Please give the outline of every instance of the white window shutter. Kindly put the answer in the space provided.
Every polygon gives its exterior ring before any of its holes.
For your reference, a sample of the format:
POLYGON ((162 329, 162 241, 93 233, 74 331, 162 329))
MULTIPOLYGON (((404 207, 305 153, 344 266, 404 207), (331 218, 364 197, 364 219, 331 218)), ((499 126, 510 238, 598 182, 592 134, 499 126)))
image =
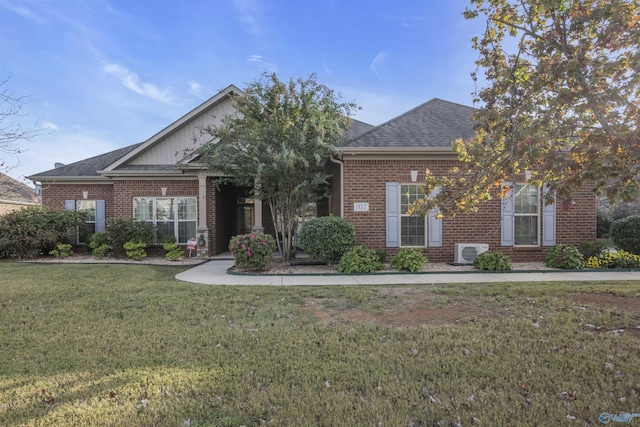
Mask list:
MULTIPOLYGON (((441 211, 439 208, 435 208, 428 211, 428 247, 442 247, 442 220, 435 217, 441 213, 441 211)), ((437 196, 440 192, 441 188, 437 187, 429 196, 430 198, 437 196)))
MULTIPOLYGON (((501 199, 501 246, 514 246, 514 192, 511 188, 505 198, 501 199)), ((503 185, 508 187, 513 184, 509 182, 505 182, 503 185)))
POLYGON ((75 211, 76 209, 75 204, 75 200, 65 200, 64 207, 65 205, 65 210, 70 210, 75 211))
MULTIPOLYGON (((548 205, 544 205, 544 196, 548 193, 549 189, 548 184, 544 184, 543 188, 542 231, 542 246, 552 246, 556 244, 556 203, 548 205)), ((555 200, 555 192, 554 190, 553 195, 555 200)))
POLYGON ((386 247, 400 247, 400 183, 386 183, 386 247))

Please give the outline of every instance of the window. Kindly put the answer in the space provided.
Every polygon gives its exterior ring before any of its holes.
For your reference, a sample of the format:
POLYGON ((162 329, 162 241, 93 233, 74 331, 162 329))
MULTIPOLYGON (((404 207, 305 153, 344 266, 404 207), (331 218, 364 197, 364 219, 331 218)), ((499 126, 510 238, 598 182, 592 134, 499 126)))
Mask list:
POLYGON ((426 220, 424 216, 412 216, 407 213, 409 209, 416 200, 425 196, 420 185, 410 184, 403 184, 401 187, 401 201, 400 212, 401 216, 400 233, 400 246, 418 247, 422 247, 426 246, 426 220))
POLYGON ((195 197, 166 197, 162 198, 146 197, 138 197, 133 200, 134 216, 134 220, 149 222, 157 226, 157 238, 158 242, 162 242, 168 237, 175 237, 178 243, 186 244, 189 238, 196 238, 197 202, 195 197))
POLYGON ((82 224, 70 233, 70 238, 73 243, 88 243, 89 239, 94 233, 104 231, 105 229, 105 204, 104 200, 65 200, 65 210, 73 210, 84 214, 84 224, 82 224))
POLYGON ((515 184, 514 189, 514 246, 538 246, 540 215, 540 198, 539 187, 528 184, 515 184))
POLYGON ((78 227, 77 242, 80 243, 88 243, 89 237, 96 232, 96 200, 76 200, 76 211, 84 214, 84 220, 85 226, 78 227))

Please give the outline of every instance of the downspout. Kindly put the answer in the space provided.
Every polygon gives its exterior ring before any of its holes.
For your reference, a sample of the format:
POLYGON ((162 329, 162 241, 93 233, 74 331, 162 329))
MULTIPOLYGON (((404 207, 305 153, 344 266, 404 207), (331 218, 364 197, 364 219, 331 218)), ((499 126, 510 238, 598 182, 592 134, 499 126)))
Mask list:
POLYGON ((343 162, 333 157, 333 154, 330 154, 330 161, 339 165, 340 173, 340 217, 344 219, 344 169, 343 171, 344 166, 343 162))

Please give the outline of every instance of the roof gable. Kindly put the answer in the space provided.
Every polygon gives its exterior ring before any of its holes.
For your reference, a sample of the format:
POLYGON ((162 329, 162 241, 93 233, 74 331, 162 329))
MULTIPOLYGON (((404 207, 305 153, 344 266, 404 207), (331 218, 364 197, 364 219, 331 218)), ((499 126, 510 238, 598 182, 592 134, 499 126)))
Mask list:
POLYGON ((366 132, 344 143, 340 149, 359 148, 391 148, 395 149, 410 148, 429 148, 440 149, 451 148, 453 141, 458 138, 470 138, 474 132, 474 123, 472 119, 474 108, 435 98, 366 132))
POLYGON ((142 143, 132 150, 105 167, 100 172, 107 175, 118 170, 135 170, 137 166, 146 166, 138 169, 143 170, 155 165, 161 170, 166 170, 170 164, 175 170, 175 165, 181 158, 181 153, 187 148, 192 148, 196 130, 219 121, 225 115, 230 114, 233 110, 230 96, 244 93, 234 85, 229 86, 142 143))

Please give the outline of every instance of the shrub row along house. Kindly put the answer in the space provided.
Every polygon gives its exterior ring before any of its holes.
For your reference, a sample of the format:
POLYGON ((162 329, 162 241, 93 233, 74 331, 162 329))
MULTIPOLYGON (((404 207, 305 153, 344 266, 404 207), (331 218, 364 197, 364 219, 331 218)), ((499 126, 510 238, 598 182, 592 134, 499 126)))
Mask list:
MULTIPOLYGON (((390 256, 402 247, 422 247, 429 260, 443 262, 464 261, 464 255, 479 249, 500 250, 514 261, 542 260, 549 246, 556 243, 575 244, 595 239, 596 221, 596 197, 589 189, 576 190, 570 210, 562 210, 542 202, 544 189, 527 184, 524 175, 507 184, 513 188, 505 199, 495 198, 480 205, 477 213, 442 219, 436 218, 436 210, 423 217, 408 216, 407 210, 411 203, 422 195, 421 186, 426 168, 438 174, 449 174, 452 167, 459 164, 452 147, 453 139, 470 137, 473 133, 472 108, 438 99, 433 99, 379 126, 372 126, 354 119, 347 140, 339 146, 340 158, 326 159, 330 174, 330 196, 308 206, 300 214, 300 223, 312 217, 332 214, 343 217, 355 225, 357 242, 373 249, 385 249, 390 256)), ((216 184, 217 174, 198 162, 198 158, 183 158, 184 151, 203 141, 199 129, 220 123, 220 118, 234 112, 231 95, 243 93, 232 84, 146 141, 28 177, 42 186, 42 205, 55 209, 85 210, 90 231, 102 231, 110 218, 132 218, 153 223, 159 230, 159 242, 171 235, 184 245, 191 238, 199 239, 201 254, 218 254, 226 251, 231 237, 255 229, 273 230, 267 206, 252 199, 250 188, 236 186, 231 182, 216 184)), ((86 240, 87 236, 77 236, 79 244, 86 240)))

